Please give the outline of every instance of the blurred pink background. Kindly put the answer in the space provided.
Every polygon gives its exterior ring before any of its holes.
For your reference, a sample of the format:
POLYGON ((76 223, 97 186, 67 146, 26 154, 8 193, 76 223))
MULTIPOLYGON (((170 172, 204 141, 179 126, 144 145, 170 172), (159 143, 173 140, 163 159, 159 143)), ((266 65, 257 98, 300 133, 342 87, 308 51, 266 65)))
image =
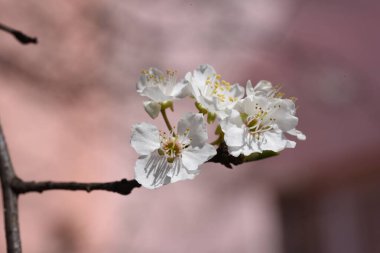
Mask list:
MULTIPOLYGON (((319 252, 333 253, 380 252, 380 219, 379 99, 380 34, 379 25, 380 2, 371 0, 359 1, 272 0, 210 1, 47 1, 40 2, 0 0, 0 22, 38 37, 39 45, 22 46, 6 33, 0 32, 0 116, 16 171, 24 180, 85 181, 110 181, 133 177, 133 168, 137 155, 129 145, 131 125, 143 121, 153 122, 144 111, 141 98, 135 93, 135 84, 142 69, 154 66, 163 69, 177 69, 180 76, 204 63, 210 63, 227 80, 244 84, 249 78, 255 83, 262 79, 282 84, 285 94, 298 97, 299 128, 307 135, 307 141, 298 143, 296 149, 283 151, 280 156, 236 167, 232 170, 213 164, 203 165, 203 172, 194 180, 169 185, 156 190, 136 189, 127 197, 105 192, 90 193, 54 191, 38 194, 28 194, 20 197, 20 223, 24 253, 70 252, 74 253, 131 252, 258 252, 262 253, 319 252)), ((173 122, 192 105, 190 101, 176 105, 176 113, 168 115, 173 122)), ((0 235, 0 252, 5 252, 5 237, 2 229, 0 235)), ((155 120, 158 125, 163 126, 162 120, 155 120)))

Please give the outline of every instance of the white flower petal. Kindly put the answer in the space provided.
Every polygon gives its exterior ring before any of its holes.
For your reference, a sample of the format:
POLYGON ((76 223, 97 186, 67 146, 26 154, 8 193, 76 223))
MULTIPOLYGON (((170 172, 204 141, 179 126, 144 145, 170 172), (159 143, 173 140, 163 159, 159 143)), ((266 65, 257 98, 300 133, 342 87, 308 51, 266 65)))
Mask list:
POLYGON ((153 119, 157 118, 161 109, 161 104, 157 102, 153 101, 145 101, 143 102, 145 111, 149 114, 149 116, 153 119))
POLYGON ((244 145, 244 141, 243 138, 244 132, 243 123, 241 119, 240 114, 239 112, 235 110, 231 110, 230 113, 229 117, 221 121, 220 125, 224 134, 224 139, 228 147, 229 146, 240 147, 244 145))
POLYGON ((229 146, 228 149, 229 152, 232 156, 237 157, 241 154, 243 153, 244 147, 245 146, 235 147, 229 146))
POLYGON ((237 84, 232 85, 225 81, 221 79, 220 75, 217 75, 214 69, 209 65, 201 65, 192 73, 188 73, 185 78, 190 84, 192 91, 193 95, 197 101, 201 105, 210 112, 215 113, 219 119, 223 119, 227 117, 226 109, 231 109, 235 105, 238 100, 244 96, 244 88, 237 84))
POLYGON ((156 187, 152 187, 152 183, 154 179, 152 174, 151 173, 150 177, 151 178, 147 177, 147 173, 145 171, 145 167, 147 163, 150 158, 150 156, 145 156, 140 158, 136 161, 135 168, 135 178, 137 182, 138 182, 145 187, 150 189, 154 189, 156 187))
POLYGON ((135 177, 136 181, 146 188, 150 189, 154 189, 162 186, 170 182, 170 178, 168 178, 167 173, 170 168, 167 167, 167 162, 165 157, 161 157, 157 154, 153 153, 151 155, 147 156, 140 157, 136 162, 135 169, 135 177))
POLYGON ((170 101, 178 98, 182 98, 186 96, 191 92, 187 89, 188 83, 187 81, 176 82, 176 76, 175 71, 167 71, 165 76, 159 69, 151 68, 147 71, 143 71, 143 72, 137 85, 137 91, 140 95, 145 96, 156 102, 161 102, 170 101))
POLYGON ((209 97, 201 96, 196 100, 209 112, 214 113, 218 113, 219 110, 221 110, 218 106, 217 97, 209 97))
POLYGON ((306 140, 306 136, 300 131, 295 129, 292 129, 286 132, 291 135, 296 136, 298 140, 306 140))
POLYGON ((226 110, 218 110, 220 111, 215 111, 215 115, 216 114, 218 119, 221 120, 222 120, 228 117, 228 112, 227 114, 226 110))
POLYGON ((246 86, 246 92, 247 96, 249 96, 254 95, 253 88, 252 84, 250 80, 248 80, 246 86))
POLYGON ((145 123, 141 123, 133 126, 132 128, 131 145, 139 155, 147 155, 149 154, 153 151, 159 148, 160 146, 159 132, 157 128, 153 125, 145 123))
POLYGON ((189 88, 189 84, 187 81, 183 80, 184 81, 179 82, 175 85, 174 86, 170 93, 171 98, 172 97, 179 98, 183 98, 190 95, 191 93, 190 89, 189 88))
POLYGON ((236 110, 233 109, 228 111, 229 116, 226 122, 229 122, 227 123, 233 124, 239 127, 241 127, 243 126, 243 122, 241 118, 240 113, 236 110))
POLYGON ((192 171, 187 170, 182 163, 182 159, 178 159, 178 165, 173 166, 180 166, 180 169, 178 170, 173 169, 169 174, 168 174, 171 180, 171 184, 172 183, 184 180, 191 180, 195 178, 200 172, 200 170, 196 170, 192 171))
POLYGON ((265 139, 261 144, 259 143, 260 152, 264 151, 265 150, 270 150, 276 152, 282 151, 284 149, 289 146, 290 147, 291 146, 289 142, 289 140, 285 139, 281 131, 279 130, 277 131, 269 131, 264 134, 265 138, 265 139))
POLYGON ((253 89, 252 85, 250 81, 247 82, 246 90, 247 96, 252 96, 250 95, 259 96, 264 96, 268 97, 273 95, 273 88, 272 84, 268 81, 264 80, 259 81, 253 89))
POLYGON ((146 87, 146 88, 142 90, 141 95, 145 96, 149 98, 154 101, 159 102, 163 102, 168 100, 172 100, 172 97, 164 94, 162 90, 159 86, 154 86, 150 87, 146 87))
POLYGON ((228 93, 235 97, 240 99, 241 98, 244 96, 244 87, 241 86, 237 83, 236 83, 231 86, 231 90, 228 93))
POLYGON ((287 141, 286 148, 295 148, 296 146, 296 142, 288 140, 287 141))
POLYGON ((268 98, 264 97, 256 96, 249 96, 242 100, 240 105, 241 107, 241 112, 245 113, 249 115, 255 115, 260 110, 257 108, 261 108, 265 109, 269 106, 270 102, 268 98))
POLYGON ((188 170, 193 171, 198 169, 199 165, 203 164, 204 163, 210 159, 215 155, 216 155, 216 148, 209 144, 205 144, 202 148, 194 147, 190 147, 184 150, 182 156, 182 162, 183 164, 188 170))
POLYGON ((177 130, 179 135, 183 135, 188 129, 189 131, 188 136, 191 140, 191 144, 192 146, 201 147, 207 142, 208 137, 203 115, 199 113, 195 114, 196 113, 188 113, 184 115, 185 116, 179 120, 177 130))
POLYGON ((298 122, 298 117, 294 116, 292 111, 294 106, 294 102, 289 102, 290 100, 279 99, 275 99, 275 101, 273 104, 276 108, 272 114, 271 113, 271 117, 276 119, 276 123, 281 130, 285 132, 295 128, 297 126, 298 122))
POLYGON ((200 96, 200 89, 196 86, 194 78, 192 73, 190 72, 188 72, 185 76, 185 81, 187 81, 190 85, 188 86, 191 94, 192 95, 198 100, 197 98, 200 96))
MULTIPOLYGON (((139 93, 143 92, 144 89, 150 86, 151 86, 151 83, 148 79, 146 74, 144 73, 143 72, 140 76, 139 80, 137 84, 137 92, 139 93)), ((147 74, 152 75, 153 75, 154 78, 158 77, 163 76, 163 73, 158 69, 154 68, 150 68, 147 72, 147 74)))
POLYGON ((235 125, 229 124, 227 124, 222 129, 225 134, 224 135, 224 139, 227 145, 230 146, 239 147, 244 145, 243 135, 244 133, 244 129, 235 125))
POLYGON ((177 174, 171 177, 171 183, 175 183, 176 182, 186 180, 191 180, 195 178, 199 173, 198 171, 198 174, 192 173, 187 172, 185 169, 183 169, 178 173, 180 174, 177 174))
POLYGON ((215 69, 210 65, 206 64, 202 64, 194 71, 193 76, 196 86, 197 84, 199 88, 203 88, 204 85, 207 78, 207 77, 215 75, 216 73, 215 69))
POLYGON ((193 72, 193 73, 190 72, 186 74, 185 79, 189 82, 192 89, 192 92, 195 98, 199 97, 204 91, 207 77, 215 75, 216 73, 212 66, 205 64, 198 66, 193 72))
POLYGON ((280 113, 276 113, 276 116, 274 116, 276 119, 276 123, 281 130, 285 132, 289 131, 289 130, 293 129, 297 126, 298 122, 298 118, 292 115, 284 113, 281 115, 278 114, 280 113))

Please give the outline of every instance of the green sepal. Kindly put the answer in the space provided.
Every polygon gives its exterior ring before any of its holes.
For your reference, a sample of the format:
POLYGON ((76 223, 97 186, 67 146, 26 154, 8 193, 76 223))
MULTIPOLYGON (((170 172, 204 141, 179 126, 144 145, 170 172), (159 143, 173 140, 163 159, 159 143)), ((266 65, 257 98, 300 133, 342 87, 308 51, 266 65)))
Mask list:
POLYGON ((210 124, 214 122, 216 118, 216 114, 214 113, 208 112, 207 115, 207 123, 210 124))
POLYGON ((266 150, 261 153, 255 152, 257 153, 252 153, 252 154, 243 158, 243 162, 248 162, 260 160, 271 157, 276 156, 280 153, 268 150, 266 150))
POLYGON ((216 128, 214 133, 217 135, 224 135, 224 132, 222 130, 220 125, 219 124, 216 128))
POLYGON ((172 112, 173 111, 174 111, 173 101, 169 100, 162 102, 161 105, 161 110, 167 110, 165 109, 170 108, 172 112))
POLYGON ((198 110, 200 114, 201 113, 204 115, 208 113, 207 109, 203 107, 200 103, 196 102, 195 101, 195 106, 198 110))

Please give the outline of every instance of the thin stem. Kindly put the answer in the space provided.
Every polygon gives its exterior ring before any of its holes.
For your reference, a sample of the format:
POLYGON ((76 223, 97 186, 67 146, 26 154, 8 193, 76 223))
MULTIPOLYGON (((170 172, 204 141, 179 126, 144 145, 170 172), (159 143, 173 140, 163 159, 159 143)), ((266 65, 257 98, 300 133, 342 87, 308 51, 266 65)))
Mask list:
POLYGON ((161 113, 165 122, 166 125, 169 131, 172 132, 172 127, 169 121, 166 113, 166 109, 161 109, 161 113))
POLYGON ((0 23, 0 30, 2 30, 14 36, 16 40, 17 40, 22 44, 31 44, 29 43, 37 44, 38 42, 37 38, 28 36, 22 32, 12 28, 0 23))
POLYGON ((21 253, 21 244, 19 227, 18 218, 18 195, 12 188, 12 182, 16 177, 10 158, 4 135, 0 123, 0 175, 2 187, 3 199, 4 221, 5 227, 5 231, 7 246, 7 253, 21 253))
POLYGON ((122 195, 126 195, 130 194, 133 189, 142 186, 135 180, 128 181, 127 179, 123 179, 119 181, 110 182, 102 183, 90 183, 68 182, 59 182, 45 181, 39 182, 29 181, 23 181, 18 178, 12 182, 12 187, 18 194, 22 194, 32 192, 37 192, 41 193, 48 190, 64 190, 77 191, 77 190, 89 192, 96 190, 101 190, 108 191, 121 194, 122 195))

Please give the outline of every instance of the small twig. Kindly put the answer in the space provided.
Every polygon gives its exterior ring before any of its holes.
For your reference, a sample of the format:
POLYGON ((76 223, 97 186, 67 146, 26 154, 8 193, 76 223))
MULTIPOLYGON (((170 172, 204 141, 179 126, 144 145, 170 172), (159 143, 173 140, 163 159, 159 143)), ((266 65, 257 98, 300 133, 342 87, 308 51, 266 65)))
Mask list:
POLYGON ((8 33, 13 35, 21 44, 29 44, 31 43, 36 44, 38 43, 38 39, 35 37, 31 37, 27 35, 22 32, 12 28, 0 23, 0 30, 2 30, 8 33))
POLYGON ((0 175, 2 187, 3 199, 4 220, 8 253, 21 253, 21 244, 19 228, 18 217, 18 195, 12 188, 11 182, 16 176, 12 165, 2 129, 1 124, 0 125, 0 175))
POLYGON ((64 190, 77 191, 77 190, 90 192, 96 190, 103 190, 121 194, 122 195, 126 195, 130 194, 133 189, 142 186, 135 180, 128 181, 127 179, 123 179, 119 181, 110 182, 102 183, 90 183, 68 182, 59 182, 45 181, 41 182, 27 181, 23 181, 19 178, 15 178, 12 182, 12 187, 18 194, 22 194, 30 192, 37 192, 41 193, 48 190, 64 190))
POLYGON ((166 113, 166 109, 164 107, 162 110, 161 108, 161 113, 167 127, 170 132, 172 131, 172 127, 166 113))

